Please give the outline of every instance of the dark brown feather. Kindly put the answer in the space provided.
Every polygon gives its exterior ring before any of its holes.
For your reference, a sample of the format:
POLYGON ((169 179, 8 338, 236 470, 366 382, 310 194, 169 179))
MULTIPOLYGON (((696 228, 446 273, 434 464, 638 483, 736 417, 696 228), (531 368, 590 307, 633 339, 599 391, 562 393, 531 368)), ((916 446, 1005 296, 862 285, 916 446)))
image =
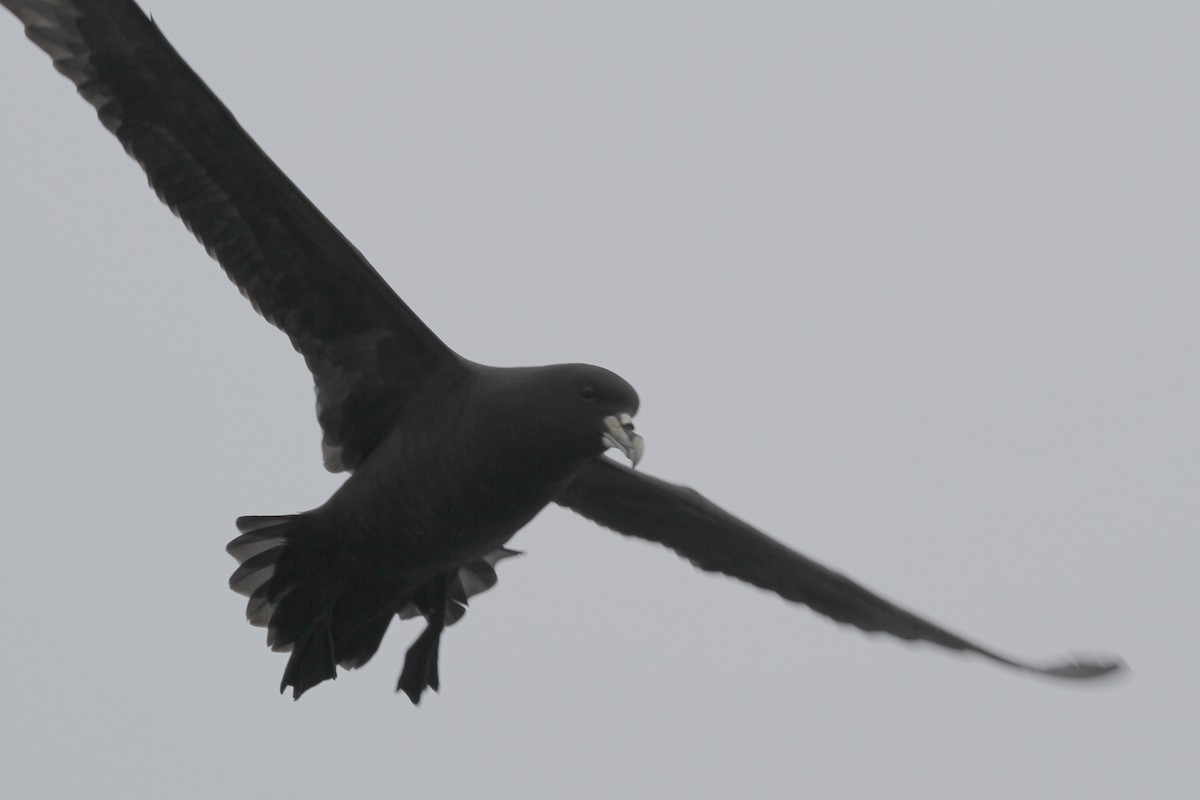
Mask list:
POLYGON ((462 370, 461 361, 417 317, 358 252, 271 161, 134 3, 111 0, 83 3, 68 0, 2 0, 26 25, 27 37, 53 57, 56 68, 73 81, 104 124, 143 167, 154 190, 221 265, 260 314, 287 334, 314 374, 325 464, 331 471, 352 470, 382 440, 410 395, 430 376, 462 370))
POLYGON ((883 632, 903 639, 927 641, 950 649, 973 652, 1012 667, 1058 677, 1095 677, 1121 668, 1122 662, 1084 659, 1042 666, 1015 660, 973 643, 886 600, 852 580, 800 554, 719 508, 695 491, 632 470, 601 456, 586 464, 556 502, 612 530, 665 545, 704 570, 723 573, 775 593, 788 600, 806 605, 821 614, 869 632, 883 632))

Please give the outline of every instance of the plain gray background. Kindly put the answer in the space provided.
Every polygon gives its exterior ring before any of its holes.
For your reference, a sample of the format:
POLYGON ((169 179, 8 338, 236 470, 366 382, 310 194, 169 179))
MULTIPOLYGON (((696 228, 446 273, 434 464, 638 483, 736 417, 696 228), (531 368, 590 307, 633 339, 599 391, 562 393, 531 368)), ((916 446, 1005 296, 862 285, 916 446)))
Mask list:
POLYGON ((283 336, 266 326, 149 190, 136 167, 8 14, 0 14, 0 219, 4 533, 0 537, 0 793, 7 797, 931 797, 1185 797, 1200 784, 1195 577, 1200 474, 1198 268, 1200 13, 1194 3, 678 3, 158 1, 146 3, 177 48, 270 154, 453 349, 487 364, 587 361, 614 368, 640 389, 647 472, 691 485, 762 529, 915 610, 1004 651, 1040 658, 1093 649, 1124 655, 1133 677, 1086 687, 1030 678, 977 660, 863 635, 736 582, 700 573, 671 554, 550 508, 513 542, 530 555, 502 564, 499 588, 479 598, 442 644, 443 691, 415 709, 391 691, 417 624, 394 625, 374 662, 293 702, 275 692, 286 658, 269 652, 226 583, 235 516, 293 512, 320 504, 342 479, 322 472, 309 376, 283 336))

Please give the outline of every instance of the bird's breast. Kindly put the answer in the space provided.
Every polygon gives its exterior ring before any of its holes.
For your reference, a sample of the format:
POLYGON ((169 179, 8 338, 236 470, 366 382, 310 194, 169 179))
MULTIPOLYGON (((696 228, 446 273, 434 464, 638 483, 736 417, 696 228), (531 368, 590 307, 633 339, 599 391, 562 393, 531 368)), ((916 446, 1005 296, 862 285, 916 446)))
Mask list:
POLYGON ((364 551, 384 560, 401 572, 423 572, 449 567, 484 555, 506 542, 555 497, 571 473, 567 470, 547 470, 531 466, 518 448, 486 446, 485 442, 452 435, 431 436, 418 429, 406 435, 391 436, 363 462, 319 512, 344 536, 356 539, 364 551))

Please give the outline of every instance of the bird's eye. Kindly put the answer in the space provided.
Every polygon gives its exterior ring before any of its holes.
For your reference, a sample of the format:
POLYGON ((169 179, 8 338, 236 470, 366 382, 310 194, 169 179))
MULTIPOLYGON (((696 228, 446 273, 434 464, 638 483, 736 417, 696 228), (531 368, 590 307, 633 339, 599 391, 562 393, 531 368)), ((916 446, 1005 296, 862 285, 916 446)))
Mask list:
POLYGON ((590 400, 596 397, 597 392, 595 387, 589 384, 584 384, 579 391, 581 397, 590 400))

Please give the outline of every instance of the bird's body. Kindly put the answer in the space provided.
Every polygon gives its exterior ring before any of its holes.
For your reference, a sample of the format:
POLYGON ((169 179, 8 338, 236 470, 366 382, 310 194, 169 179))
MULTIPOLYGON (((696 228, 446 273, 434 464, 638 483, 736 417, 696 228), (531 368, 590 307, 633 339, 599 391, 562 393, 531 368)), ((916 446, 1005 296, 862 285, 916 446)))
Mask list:
POLYGON ((298 515, 239 518, 240 535, 227 548, 240 561, 230 586, 248 596, 248 620, 267 627, 271 647, 291 652, 282 684, 298 695, 344 668, 361 667, 374 654, 392 618, 422 615, 428 626, 409 650, 399 685, 416 703, 426 687, 437 688, 440 633, 463 615, 468 598, 492 586, 508 540, 550 503, 558 503, 619 532, 664 544, 704 569, 726 573, 858 628, 973 652, 1009 666, 1058 677, 1089 678, 1116 671, 1120 661, 1073 661, 1041 667, 1006 658, 912 614, 745 524, 693 491, 636 472, 605 457, 604 450, 615 447, 636 464, 643 445, 631 422, 640 401, 630 384, 606 369, 579 364, 504 369, 475 364, 449 350, 259 148, 131 0, 0 0, 26 25, 27 36, 48 53, 144 170, 161 199, 177 213, 261 315, 287 335, 314 375, 325 466, 350 476, 326 503, 298 515))
POLYGON ((577 397, 578 389, 605 379, 620 397, 622 407, 636 410, 637 396, 625 382, 607 371, 583 365, 562 365, 552 368, 494 368, 469 365, 470 373, 408 406, 384 439, 317 513, 332 525, 364 536, 363 546, 394 552, 397 565, 424 563, 443 569, 476 558, 501 546, 559 494, 582 464, 603 452, 601 426, 589 427, 592 414, 580 419, 579 436, 569 439, 553 435, 571 427, 570 421, 548 419, 531 411, 524 392, 508 392, 509 385, 546 394, 556 391, 590 408, 598 401, 577 397))
MULTIPOLYGON (((238 524, 243 533, 229 548, 241 563, 230 584, 249 598, 248 618, 269 628, 270 645, 293 652, 284 681, 300 694, 316 682, 336 675, 335 665, 360 666, 372 656, 392 616, 413 607, 428 619, 434 632, 460 615, 468 597, 494 583, 494 563, 509 553, 502 546, 549 503, 559 497, 584 464, 604 451, 605 419, 637 412, 638 396, 626 382, 606 370, 586 365, 560 365, 538 368, 494 368, 463 362, 459 370, 428 376, 426 388, 406 402, 389 431, 324 506, 294 517, 243 518, 238 524)), ((427 685, 437 686, 436 677, 418 685, 400 684, 415 700, 427 685)), ((431 657, 419 647, 409 655, 409 664, 431 657)), ((436 676, 436 663, 426 666, 436 676)))
POLYGON ((448 566, 500 546, 554 498, 581 463, 601 452, 599 429, 573 450, 549 454, 537 419, 524 418, 519 401, 508 407, 501 394, 486 389, 511 381, 510 372, 525 376, 527 370, 474 367, 471 375, 453 383, 452 391, 440 392, 409 405, 386 436, 322 508, 319 513, 351 530, 380 533, 370 545, 396 550, 398 559, 411 564, 417 558, 448 566))

